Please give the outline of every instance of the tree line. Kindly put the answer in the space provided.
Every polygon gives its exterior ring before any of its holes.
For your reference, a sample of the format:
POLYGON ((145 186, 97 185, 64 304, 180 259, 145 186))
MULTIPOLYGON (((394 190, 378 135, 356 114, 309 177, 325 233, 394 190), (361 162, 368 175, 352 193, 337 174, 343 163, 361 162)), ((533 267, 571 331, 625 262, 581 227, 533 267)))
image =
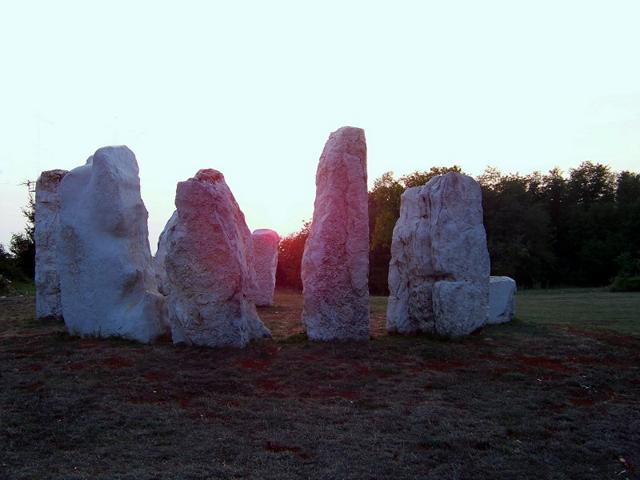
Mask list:
MULTIPOLYGON (((488 168, 477 179, 482 189, 484 218, 492 275, 506 275, 514 278, 521 287, 596 286, 613 284, 624 289, 640 289, 640 174, 628 171, 614 172, 608 166, 597 163, 584 162, 564 175, 557 167, 545 174, 537 172, 527 175, 503 174, 494 168, 488 168)), ((399 216, 401 195, 408 188, 423 185, 434 176, 452 171, 463 172, 458 165, 450 167, 433 167, 427 171, 419 171, 397 178, 389 171, 377 179, 368 195, 369 221, 369 285, 372 294, 387 295, 387 278, 393 228, 399 216)), ((13 234, 8 251, 0 243, 0 291, 7 279, 23 281, 33 280, 35 259, 33 182, 27 182, 28 203, 23 213, 27 221, 24 233, 13 234)), ((277 285, 283 288, 302 289, 300 273, 302 256, 311 223, 306 221, 299 231, 282 239, 279 246, 279 261, 277 271, 277 285)))
MULTIPOLYGON (((488 168, 477 178, 482 190, 484 218, 492 275, 506 275, 515 279, 521 287, 593 286, 637 284, 640 273, 640 174, 627 171, 615 173, 608 166, 597 163, 584 162, 564 175, 557 167, 545 174, 537 172, 527 175, 503 174, 494 168, 488 168)), ((387 278, 393 229, 399 216, 401 195, 407 188, 423 185, 431 178, 451 171, 464 173, 458 165, 450 167, 433 167, 428 171, 419 171, 397 178, 389 171, 376 180, 368 196, 370 237, 369 242, 369 285, 372 294, 387 295, 387 278)), ((282 239, 277 275, 277 286, 301 290, 300 268, 302 255, 310 225, 307 221, 301 230, 282 239)))
POLYGON ((12 235, 8 250, 0 242, 0 294, 10 290, 10 285, 12 281, 24 282, 29 282, 33 281, 35 273, 35 245, 34 241, 35 221, 35 203, 34 194, 35 182, 28 181, 23 184, 26 186, 28 194, 28 201, 26 207, 21 210, 26 220, 26 225, 24 231, 20 233, 15 233, 12 235))

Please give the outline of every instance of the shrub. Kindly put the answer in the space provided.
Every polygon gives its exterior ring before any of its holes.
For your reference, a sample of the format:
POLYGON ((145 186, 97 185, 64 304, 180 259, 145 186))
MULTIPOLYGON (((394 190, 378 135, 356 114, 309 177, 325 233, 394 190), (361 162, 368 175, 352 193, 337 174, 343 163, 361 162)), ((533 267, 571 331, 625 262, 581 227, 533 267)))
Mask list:
POLYGON ((12 282, 7 278, 1 274, 0 275, 0 294, 6 294, 10 292, 11 290, 11 284, 12 282))
POLYGON ((640 292, 640 276, 616 276, 610 288, 611 291, 616 292, 640 292))

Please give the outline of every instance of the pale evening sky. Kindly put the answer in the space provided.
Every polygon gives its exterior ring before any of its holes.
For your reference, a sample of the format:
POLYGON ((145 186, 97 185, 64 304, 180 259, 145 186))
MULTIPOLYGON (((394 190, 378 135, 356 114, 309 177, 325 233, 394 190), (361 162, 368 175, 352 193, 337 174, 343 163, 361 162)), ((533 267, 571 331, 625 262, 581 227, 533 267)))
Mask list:
POLYGON ((347 124, 364 128, 367 134, 369 183, 389 169, 399 175, 435 166, 458 164, 468 173, 478 176, 488 164, 506 172, 546 171, 557 165, 566 171, 586 159, 608 164, 615 170, 640 170, 640 1, 599 1, 435 1, 287 1, 0 1, 0 243, 8 244, 11 233, 22 231, 25 222, 19 211, 27 199, 21 181, 36 178, 41 170, 78 167, 100 146, 125 143, 135 152, 139 163, 143 198, 150 213, 150 240, 153 251, 159 234, 172 212, 176 183, 192 176, 202 167, 222 170, 251 228, 274 228, 284 235, 298 229, 312 214, 316 163, 329 132, 347 124))

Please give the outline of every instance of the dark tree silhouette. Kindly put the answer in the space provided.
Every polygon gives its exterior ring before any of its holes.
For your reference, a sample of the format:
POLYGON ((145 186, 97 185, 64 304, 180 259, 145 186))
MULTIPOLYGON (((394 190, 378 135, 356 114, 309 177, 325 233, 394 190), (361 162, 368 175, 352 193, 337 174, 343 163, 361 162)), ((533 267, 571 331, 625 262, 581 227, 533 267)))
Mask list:
POLYGON ((303 226, 299 231, 281 239, 279 246, 279 252, 278 263, 276 273, 276 286, 279 288, 288 288, 298 290, 302 290, 301 272, 301 262, 305 244, 309 234, 310 222, 304 222, 303 226))
POLYGON ((13 234, 10 241, 8 253, 1 244, 0 246, 0 275, 10 279, 27 280, 33 280, 35 273, 35 245, 34 241, 35 219, 35 182, 27 181, 21 185, 26 186, 28 195, 27 206, 21 210, 27 221, 24 232, 13 234))

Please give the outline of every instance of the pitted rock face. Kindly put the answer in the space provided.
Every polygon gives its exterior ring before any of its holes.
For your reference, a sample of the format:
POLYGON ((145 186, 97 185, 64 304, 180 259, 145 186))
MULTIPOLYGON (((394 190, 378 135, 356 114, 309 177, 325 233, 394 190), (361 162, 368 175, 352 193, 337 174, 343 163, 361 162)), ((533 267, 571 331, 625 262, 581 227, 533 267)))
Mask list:
POLYGON ((64 170, 52 170, 42 172, 36 183, 35 220, 35 227, 34 236, 36 251, 35 265, 36 311, 37 319, 62 318, 62 309, 60 293, 60 282, 57 265, 56 236, 59 223, 59 215, 60 203, 58 189, 60 183, 68 171, 64 170))
POLYGON ((214 169, 201 169, 196 173, 195 178, 196 180, 211 183, 224 182, 224 177, 222 173, 214 169))
POLYGON ((407 333, 423 332, 448 337, 454 337, 468 334, 485 324, 487 316, 490 266, 482 215, 481 190, 478 182, 465 175, 453 172, 433 178, 425 186, 408 188, 402 196, 400 215, 393 232, 389 273, 389 287, 390 293, 387 314, 387 327, 390 332, 407 333))
POLYGON ((57 236, 58 268, 60 278, 63 315, 69 332, 76 335, 105 337, 116 336, 148 343, 165 332, 166 313, 163 297, 158 293, 148 241, 147 211, 141 198, 137 162, 134 153, 125 146, 100 148, 84 165, 73 170, 66 175, 59 186, 60 206, 60 223, 57 236))
POLYGON ((261 306, 268 306, 273 304, 273 299, 276 280, 276 274, 278 259, 278 254, 279 236, 275 231, 268 229, 257 229, 252 234, 254 257, 254 266, 256 278, 256 291, 254 296, 256 305, 261 306))
POLYGON ((178 183, 176 197, 176 211, 167 224, 160 238, 156 260, 156 271, 162 293, 167 296, 170 324, 174 343, 183 343, 210 346, 228 346, 243 347, 252 339, 270 337, 270 333, 258 317, 253 299, 255 294, 255 275, 253 267, 253 250, 251 236, 243 215, 221 173, 214 170, 200 170, 194 178, 178 183))
POLYGON ((515 294, 517 290, 515 280, 506 276, 490 276, 490 283, 489 306, 489 311, 487 323, 492 324, 504 323, 512 320, 515 314, 515 294))
POLYGON ((320 158, 316 178, 316 194, 313 218, 302 261, 302 278, 304 293, 303 320, 309 339, 322 341, 339 340, 365 340, 369 338, 368 253, 368 216, 366 146, 364 131, 358 128, 343 127, 330 135, 320 158))

